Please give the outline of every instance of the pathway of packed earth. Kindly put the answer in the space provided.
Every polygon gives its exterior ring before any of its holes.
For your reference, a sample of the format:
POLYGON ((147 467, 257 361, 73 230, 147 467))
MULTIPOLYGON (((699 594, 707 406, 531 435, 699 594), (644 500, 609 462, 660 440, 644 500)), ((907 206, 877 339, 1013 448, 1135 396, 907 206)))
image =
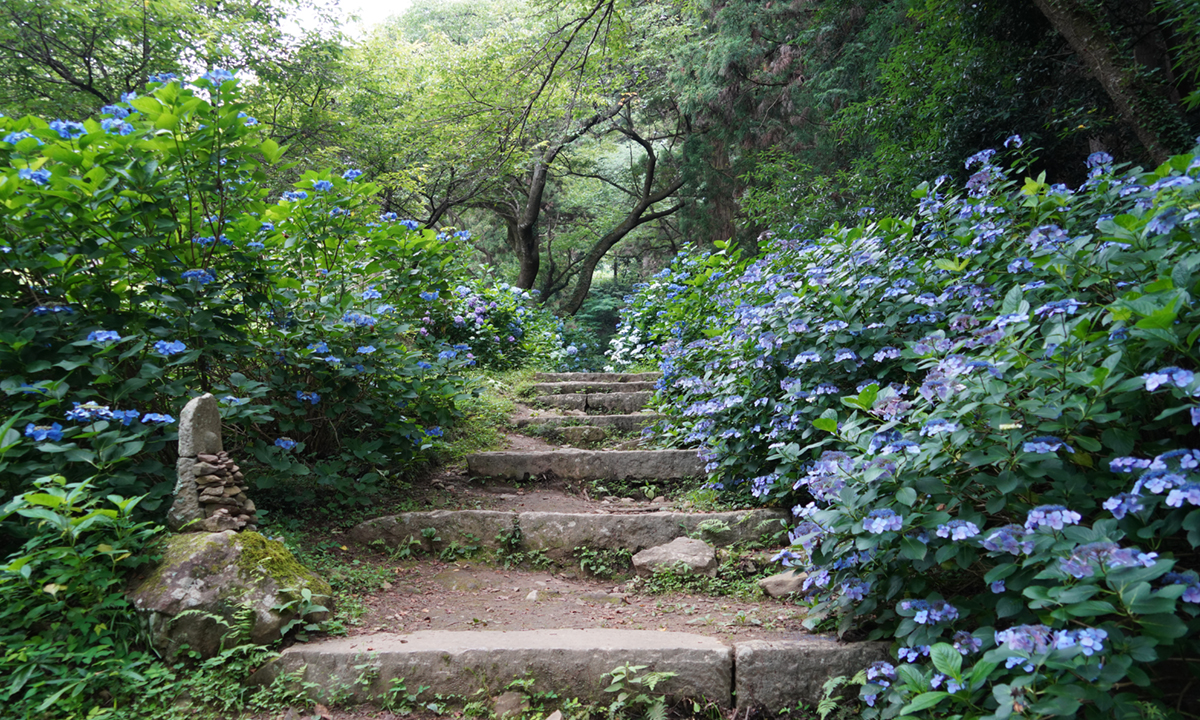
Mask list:
POLYGON ((789 593, 799 589, 798 577, 780 576, 760 583, 771 595, 751 598, 644 591, 655 567, 691 568, 690 574, 717 576, 720 557, 738 557, 738 572, 768 568, 773 550, 786 540, 786 512, 761 508, 703 514, 654 492, 640 500, 596 491, 607 484, 639 484, 651 490, 696 480, 705 472, 694 451, 647 449, 639 432, 659 418, 645 409, 658 374, 539 374, 530 402, 517 408, 508 450, 468 455, 466 477, 443 476, 438 482, 467 509, 404 513, 368 520, 347 533, 348 542, 393 557, 424 555, 422 562, 396 562, 384 591, 365 598, 366 612, 349 636, 293 646, 259 674, 261 681, 291 671, 324 688, 342 685, 359 701, 380 697, 397 676, 441 694, 501 693, 511 680, 531 675, 538 690, 601 701, 607 671, 626 663, 678 674, 658 689, 671 696, 701 697, 720 706, 774 710, 819 701, 821 684, 831 675, 852 674, 886 653, 877 643, 842 644, 803 630, 804 608, 789 593), (632 555, 639 574, 621 581, 603 580, 581 570, 591 554, 593 564, 632 555), (468 549, 524 560, 520 569, 483 565, 468 558, 468 549), (361 679, 363 666, 371 667, 369 682, 361 679), (750 545, 757 550, 727 554, 750 545))

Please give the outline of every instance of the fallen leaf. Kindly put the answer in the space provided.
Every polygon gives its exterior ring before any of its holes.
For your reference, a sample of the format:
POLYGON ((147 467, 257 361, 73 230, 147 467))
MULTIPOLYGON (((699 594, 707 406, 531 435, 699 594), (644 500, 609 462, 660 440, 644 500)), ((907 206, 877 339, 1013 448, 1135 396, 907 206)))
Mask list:
POLYGON ((316 704, 313 711, 323 720, 333 720, 333 716, 328 708, 320 704, 316 704))

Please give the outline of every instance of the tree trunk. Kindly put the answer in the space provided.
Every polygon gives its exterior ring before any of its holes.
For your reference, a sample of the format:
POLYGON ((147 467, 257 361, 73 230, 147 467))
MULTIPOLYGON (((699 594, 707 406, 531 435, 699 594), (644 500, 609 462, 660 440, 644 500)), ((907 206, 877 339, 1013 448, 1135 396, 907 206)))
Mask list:
POLYGON ((1178 113, 1152 83, 1140 73, 1135 63, 1123 58, 1117 44, 1097 19, 1080 0, 1033 0, 1036 5, 1084 63, 1109 96, 1121 117, 1133 130, 1141 143, 1155 162, 1162 163, 1171 155, 1172 145, 1168 128, 1173 120, 1178 123, 1178 113))

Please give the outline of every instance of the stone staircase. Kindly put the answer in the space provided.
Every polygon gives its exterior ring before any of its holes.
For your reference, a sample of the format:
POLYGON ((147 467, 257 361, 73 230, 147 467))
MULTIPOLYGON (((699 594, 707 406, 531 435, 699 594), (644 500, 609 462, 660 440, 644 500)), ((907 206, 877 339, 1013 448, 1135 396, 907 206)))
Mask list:
MULTIPOLYGON (((480 691, 499 696, 514 678, 534 677, 537 689, 588 701, 609 702, 604 674, 626 663, 677 674, 657 689, 668 696, 697 698, 747 714, 818 703, 824 681, 834 675, 850 675, 887 656, 886 646, 878 643, 844 644, 798 631, 741 640, 716 637, 711 633, 601 627, 547 627, 535 630, 421 630, 395 633, 382 626, 373 634, 296 644, 253 678, 264 683, 286 672, 318 688, 342 687, 358 703, 383 697, 396 677, 410 689, 427 686, 430 693, 472 697, 480 691)), ((404 548, 428 532, 443 538, 469 538, 485 547, 499 548, 512 528, 520 528, 521 547, 565 566, 573 563, 572 552, 583 546, 634 553, 697 534, 715 548, 754 541, 780 533, 788 516, 784 511, 760 509, 713 513, 677 512, 658 505, 604 504, 587 512, 448 510, 405 513, 366 521, 349 532, 349 540, 362 546, 404 548)), ((659 419, 644 409, 659 374, 539 374, 532 403, 551 410, 532 412, 513 421, 518 427, 552 429, 555 436, 582 444, 602 442, 610 432, 633 433, 659 419)), ((692 450, 554 448, 538 450, 486 452, 467 456, 467 473, 472 478, 526 482, 533 480, 597 481, 683 481, 704 476, 703 464, 692 450)), ((625 596, 613 593, 606 599, 626 603, 625 596)))

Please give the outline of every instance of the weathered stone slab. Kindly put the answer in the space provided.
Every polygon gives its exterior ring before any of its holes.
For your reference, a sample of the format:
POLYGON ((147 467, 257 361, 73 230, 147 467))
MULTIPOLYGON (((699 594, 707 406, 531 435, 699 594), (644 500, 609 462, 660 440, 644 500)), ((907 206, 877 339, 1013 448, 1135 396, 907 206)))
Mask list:
POLYGON ((176 468, 176 479, 173 502, 167 516, 167 525, 170 530, 177 532, 190 524, 202 522, 205 518, 205 514, 199 503, 195 473, 196 459, 188 457, 178 457, 176 468))
POLYGON ((575 425, 573 426, 562 426, 556 431, 563 441, 567 443, 577 445, 587 443, 594 443, 602 441, 608 436, 603 428, 593 426, 581 425, 575 425))
POLYGON ((505 451, 478 453, 467 456, 467 469, 470 476, 522 479, 550 474, 559 478, 584 480, 601 479, 680 479, 704 476, 704 463, 694 450, 656 450, 602 451, 571 449, 551 451, 505 451))
POLYGON ((585 410, 587 406, 587 396, 583 394, 571 394, 569 395, 545 395, 537 396, 531 399, 533 403, 544 406, 572 410, 585 410))
POLYGON ((610 428, 624 432, 636 431, 653 424, 663 418, 658 413, 637 413, 633 414, 607 415, 559 416, 553 415, 518 419, 515 424, 519 428, 538 425, 557 426, 574 424, 610 428))
MULTIPOLYGON (((243 606, 251 609, 250 639, 255 643, 268 644, 281 638, 281 628, 296 615, 296 611, 278 611, 275 607, 300 596, 301 589, 310 589, 317 603, 330 607, 332 592, 328 583, 298 563, 280 542, 269 540, 255 532, 238 533, 231 530, 217 533, 189 533, 168 535, 160 544, 162 561, 126 596, 148 626, 152 644, 170 660, 186 645, 206 658, 219 653, 223 638, 233 632, 235 616, 243 606)), ((310 619, 325 619, 323 614, 310 619)))
POLYGON ((423 631, 402 635, 388 633, 326 640, 293 646, 250 678, 252 683, 268 683, 282 673, 298 673, 301 680, 328 693, 348 693, 354 702, 377 700, 385 694, 394 678, 404 678, 407 688, 429 687, 429 694, 472 696, 482 689, 491 694, 503 691, 511 680, 532 675, 535 691, 553 691, 588 701, 612 701, 603 691, 610 681, 604 674, 623 664, 647 665, 647 671, 670 671, 677 675, 659 685, 655 691, 674 697, 705 698, 727 708, 731 702, 732 678, 732 650, 718 639, 688 633, 601 629, 564 629, 508 632, 482 631, 473 632, 423 631))
POLYGON ((524 548, 543 551, 556 560, 569 561, 576 547, 586 546, 599 549, 623 549, 631 552, 666 544, 678 537, 698 533, 716 547, 758 541, 763 535, 776 533, 788 516, 787 511, 766 509, 702 514, 671 512, 627 514, 606 514, 531 512, 518 513, 477 510, 414 512, 368 520, 350 529, 349 538, 359 544, 369 546, 379 542, 388 547, 403 546, 410 537, 421 541, 423 529, 433 527, 445 543, 459 540, 469 531, 483 547, 497 548, 496 534, 511 527, 515 518, 521 528, 524 548))
POLYGON ((661 512, 619 515, 531 512, 520 513, 519 520, 526 548, 543 551, 551 558, 562 561, 569 560, 576 548, 585 546, 597 549, 627 550, 632 553, 669 543, 676 538, 699 532, 701 527, 720 526, 722 531, 714 535, 706 534, 713 545, 720 546, 757 541, 762 535, 776 531, 787 514, 783 511, 757 509, 753 510, 703 514, 661 512))
POLYGON ((612 393, 599 393, 586 395, 586 404, 584 409, 590 412, 608 412, 631 413, 637 412, 645 407, 653 395, 651 392, 616 392, 612 393))
POLYGON ((445 544, 465 539, 467 532, 477 538, 484 547, 498 547, 495 536, 502 531, 510 529, 518 515, 512 512, 477 510, 438 510, 434 511, 405 513, 368 520, 352 528, 349 534, 350 539, 361 544, 368 545, 380 539, 388 547, 401 547, 411 538, 425 542, 421 531, 432 527, 445 544))
POLYGON ((641 575, 652 575, 656 572, 663 571, 676 572, 680 571, 707 575, 714 578, 717 573, 718 563, 714 549, 706 543, 698 539, 679 537, 666 544, 645 549, 633 556, 632 560, 635 570, 641 575))
POLYGON ((200 454, 216 454, 222 452, 221 423, 219 408, 216 398, 209 392, 199 397, 194 398, 186 404, 180 415, 178 437, 178 453, 180 457, 195 457, 200 454))
POLYGON ((603 373, 569 372, 567 373, 537 373, 534 379, 540 382, 602 382, 606 383, 621 382, 652 382, 661 378, 662 374, 658 372, 636 373, 603 373))
POLYGON ((878 660, 889 660, 888 643, 860 643, 842 644, 832 639, 812 637, 785 641, 771 641, 755 640, 735 643, 736 691, 738 711, 765 708, 770 712, 786 707, 794 707, 800 702, 814 707, 822 697, 822 686, 828 678, 841 675, 851 676, 878 660))
POLYGON ((546 395, 588 393, 610 393, 631 392, 654 391, 655 382, 554 382, 534 384, 531 389, 535 394, 546 395))

